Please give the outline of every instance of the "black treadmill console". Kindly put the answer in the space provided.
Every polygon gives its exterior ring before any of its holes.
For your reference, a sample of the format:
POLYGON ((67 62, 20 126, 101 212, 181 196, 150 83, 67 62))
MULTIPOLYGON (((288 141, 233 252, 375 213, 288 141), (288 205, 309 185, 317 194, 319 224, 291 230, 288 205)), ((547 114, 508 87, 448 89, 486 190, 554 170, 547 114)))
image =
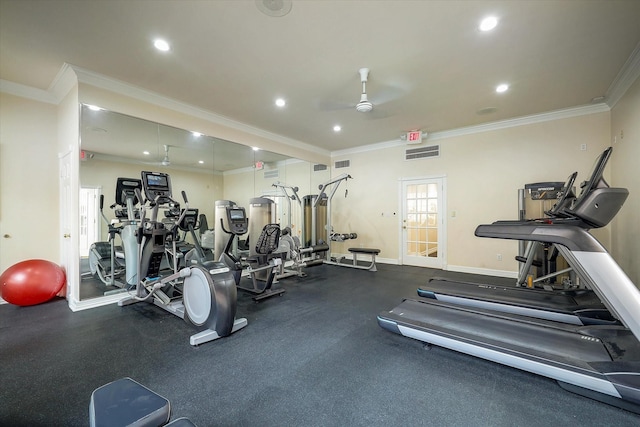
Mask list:
POLYGON ((609 186, 603 178, 603 173, 610 157, 612 153, 613 148, 609 147, 601 154, 595 162, 590 176, 588 180, 581 184, 582 191, 579 198, 576 203, 580 202, 580 200, 584 198, 592 191, 596 188, 608 188, 609 186))
POLYGON ((572 207, 565 209, 567 213, 581 220, 589 228, 599 228, 608 224, 615 216, 622 207, 628 196, 628 190, 624 188, 611 188, 607 183, 603 177, 603 172, 612 152, 612 147, 608 147, 599 157, 596 161, 589 179, 581 185, 582 189, 580 196, 578 197, 572 207))
POLYGON ((152 201, 156 201, 160 204, 164 204, 172 202, 171 184, 169 174, 157 172, 141 171, 142 178, 142 182, 146 198, 152 201))
POLYGON ((248 229, 248 221, 244 207, 229 207, 226 209, 227 215, 227 221, 229 229, 225 230, 235 235, 241 235, 246 233, 248 229))

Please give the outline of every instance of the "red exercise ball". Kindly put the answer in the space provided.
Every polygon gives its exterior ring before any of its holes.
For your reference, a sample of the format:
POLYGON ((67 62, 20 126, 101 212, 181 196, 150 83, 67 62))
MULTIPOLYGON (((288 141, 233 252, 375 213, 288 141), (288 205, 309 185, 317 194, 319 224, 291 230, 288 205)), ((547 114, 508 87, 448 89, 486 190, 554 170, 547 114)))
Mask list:
POLYGON ((47 301, 53 298, 61 290, 65 283, 66 279, 64 270, 56 264, 46 260, 34 259, 20 262, 10 267, 0 275, 0 296, 7 302, 20 306, 27 306, 39 304, 47 301))

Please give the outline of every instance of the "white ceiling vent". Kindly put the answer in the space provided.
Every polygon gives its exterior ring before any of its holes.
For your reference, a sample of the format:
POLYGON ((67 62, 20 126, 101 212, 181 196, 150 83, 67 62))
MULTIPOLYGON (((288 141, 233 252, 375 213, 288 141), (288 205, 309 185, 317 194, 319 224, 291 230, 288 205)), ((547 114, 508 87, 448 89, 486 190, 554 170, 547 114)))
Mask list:
POLYGON ((336 161, 335 164, 335 169, 344 168, 350 167, 350 160, 343 160, 341 161, 336 161))
POLYGON ((267 179, 279 178, 279 169, 271 169, 273 170, 268 170, 264 171, 264 178, 267 179))
POLYGON ((433 146, 428 146, 417 148, 407 149, 405 153, 405 160, 411 160, 425 158, 439 157, 440 155, 439 149, 439 145, 431 145, 433 146))
POLYGON ((315 164, 313 168, 314 173, 315 172, 327 170, 327 165, 321 164, 315 164))

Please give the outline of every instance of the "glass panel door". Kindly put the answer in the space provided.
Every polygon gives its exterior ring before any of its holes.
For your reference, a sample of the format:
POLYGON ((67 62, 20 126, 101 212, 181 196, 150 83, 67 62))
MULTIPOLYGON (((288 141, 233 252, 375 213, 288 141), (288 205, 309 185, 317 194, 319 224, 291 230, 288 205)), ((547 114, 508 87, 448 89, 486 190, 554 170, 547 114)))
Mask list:
POLYGON ((436 268, 444 268, 444 251, 442 235, 444 219, 443 201, 444 197, 444 178, 436 178, 432 179, 403 180, 402 184, 403 190, 402 254, 402 264, 436 268))

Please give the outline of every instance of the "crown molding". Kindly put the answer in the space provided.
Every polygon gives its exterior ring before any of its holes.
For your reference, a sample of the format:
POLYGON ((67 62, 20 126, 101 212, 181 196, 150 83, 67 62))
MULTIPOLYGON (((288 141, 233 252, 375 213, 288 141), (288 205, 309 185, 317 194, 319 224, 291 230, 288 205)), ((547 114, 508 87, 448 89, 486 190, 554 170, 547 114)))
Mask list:
MULTIPOLYGON (((406 146, 405 142, 399 139, 360 146, 342 150, 330 151, 244 124, 220 115, 159 95, 155 93, 73 65, 65 63, 47 90, 40 89, 0 79, 0 92, 51 104, 59 104, 63 98, 77 82, 81 82, 176 111, 185 114, 281 143, 285 145, 302 149, 331 158, 353 154, 379 150, 399 146, 406 146)), ((640 42, 606 92, 604 103, 581 106, 461 128, 431 133, 425 141, 426 142, 532 124, 610 111, 623 96, 640 75, 640 42)))
POLYGON ((78 77, 79 82, 90 85, 149 103, 191 116, 267 139, 281 143, 285 145, 301 149, 328 157, 331 153, 327 150, 263 130, 205 110, 192 106, 124 82, 72 65, 70 65, 78 77))
POLYGON ((613 108, 624 95, 631 86, 640 76, 640 41, 608 89, 605 95, 605 101, 610 108, 613 108))
POLYGON ((51 104, 58 104, 59 102, 52 93, 47 90, 44 90, 0 79, 0 92, 36 101, 51 104))
POLYGON ((46 90, 36 88, 5 80, 0 80, 0 92, 6 93, 40 102, 52 104, 59 104, 69 92, 77 83, 77 78, 72 68, 69 64, 65 63, 60 70, 50 85, 46 90))
POLYGON ((48 88, 48 92, 52 94, 59 104, 72 88, 76 86, 78 82, 78 78, 71 65, 65 62, 48 88))
MULTIPOLYGON (((588 105, 558 110, 526 116, 455 129, 437 132, 429 133, 427 139, 423 140, 423 144, 427 144, 430 142, 466 135, 475 134, 532 124, 545 122, 610 111, 610 107, 604 103, 588 105)), ((390 141, 356 147, 332 152, 331 157, 336 157, 400 146, 410 146, 404 141, 399 139, 390 141)))
POLYGON ((527 125, 546 122, 611 111, 609 107, 606 103, 598 103, 600 104, 587 105, 563 109, 542 113, 509 119, 473 126, 438 132, 431 133, 428 137, 428 141, 446 139, 459 136, 486 132, 527 125))

